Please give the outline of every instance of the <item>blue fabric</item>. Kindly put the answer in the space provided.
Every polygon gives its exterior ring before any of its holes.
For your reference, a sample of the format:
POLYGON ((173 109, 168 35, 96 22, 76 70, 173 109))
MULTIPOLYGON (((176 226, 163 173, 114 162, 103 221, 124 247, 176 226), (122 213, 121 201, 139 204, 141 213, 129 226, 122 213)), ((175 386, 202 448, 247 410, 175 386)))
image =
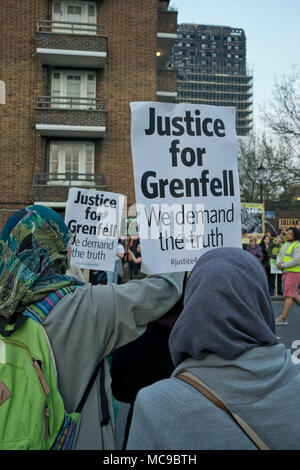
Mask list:
POLYGON ((28 207, 29 210, 37 212, 54 230, 57 230, 57 225, 63 238, 65 244, 66 246, 68 242, 70 238, 70 236, 69 231, 62 217, 57 212, 50 208, 45 206, 39 205, 33 205, 28 207))
POLYGON ((67 247, 70 237, 66 226, 61 216, 51 209, 43 206, 30 206, 12 214, 5 225, 1 235, 0 244, 0 313, 7 321, 14 322, 17 315, 23 311, 25 307, 41 299, 51 292, 73 284, 84 284, 76 279, 65 275, 68 264, 67 247))
POLYGON ((68 243, 69 237, 68 229, 61 216, 56 212, 50 208, 45 206, 37 205, 33 205, 16 211, 10 216, 6 222, 0 235, 0 240, 7 241, 13 228, 17 225, 22 218, 28 213, 27 209, 35 212, 41 216, 55 231, 58 227, 61 234, 63 236, 64 242, 68 243))
POLYGON ((9 217, 4 226, 0 235, 0 240, 6 242, 8 239, 12 230, 18 223, 26 214, 27 212, 25 208, 16 211, 9 217))
POLYGON ((234 359, 249 349, 260 346, 270 346, 279 343, 275 334, 275 319, 268 287, 267 277, 262 266, 254 256, 239 248, 217 248, 211 250, 200 257, 188 279, 184 297, 184 309, 175 324, 170 336, 169 345, 172 358, 175 365, 179 364, 187 358, 202 359, 212 352, 220 357, 226 359, 234 359))

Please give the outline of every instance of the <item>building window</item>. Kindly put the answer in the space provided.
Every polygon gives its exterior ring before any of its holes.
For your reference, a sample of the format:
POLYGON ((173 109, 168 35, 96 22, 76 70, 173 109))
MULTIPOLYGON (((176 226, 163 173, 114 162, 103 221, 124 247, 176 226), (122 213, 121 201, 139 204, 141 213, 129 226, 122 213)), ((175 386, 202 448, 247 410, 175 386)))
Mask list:
POLYGON ((96 85, 96 79, 95 72, 81 71, 60 71, 52 71, 51 90, 52 102, 50 106, 54 108, 77 109, 95 109, 96 85))
POLYGON ((93 180, 94 168, 94 144, 89 142, 66 142, 50 142, 50 165, 49 169, 50 175, 50 179, 54 184, 57 179, 77 181, 88 180, 90 185, 91 178, 93 180))
POLYGON ((52 9, 53 32, 64 33, 89 34, 96 34, 96 27, 97 15, 96 2, 80 2, 64 0, 65 1, 54 1, 52 9), (76 25, 72 23, 84 23, 84 26, 76 25), (61 24, 64 20, 67 24, 61 24))

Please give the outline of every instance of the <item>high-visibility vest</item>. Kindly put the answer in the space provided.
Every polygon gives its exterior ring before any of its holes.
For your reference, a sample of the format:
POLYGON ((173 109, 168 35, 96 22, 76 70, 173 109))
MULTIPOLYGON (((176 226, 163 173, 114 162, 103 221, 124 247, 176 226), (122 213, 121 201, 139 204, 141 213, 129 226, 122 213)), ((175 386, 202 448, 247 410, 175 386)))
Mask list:
MULTIPOLYGON (((300 242, 296 241, 295 242, 290 244, 286 250, 282 262, 285 263, 291 260, 294 256, 294 252, 296 248, 300 246, 300 242)), ((300 274, 300 265, 296 266, 288 267, 284 267, 283 269, 284 271, 293 272, 299 272, 300 274)), ((285 243, 282 248, 283 248, 289 243, 285 243)))

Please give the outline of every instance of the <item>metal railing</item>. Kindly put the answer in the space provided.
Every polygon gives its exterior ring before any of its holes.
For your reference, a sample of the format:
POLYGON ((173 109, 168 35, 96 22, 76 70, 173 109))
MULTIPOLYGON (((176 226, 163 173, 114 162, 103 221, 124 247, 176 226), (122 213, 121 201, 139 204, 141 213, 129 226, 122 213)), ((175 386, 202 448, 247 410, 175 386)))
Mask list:
POLYGON ((43 186, 48 186, 52 183, 58 186, 60 185, 64 187, 75 185, 80 185, 80 183, 83 183, 85 187, 89 185, 96 187, 105 187, 105 174, 92 174, 72 172, 58 173, 38 173, 40 172, 34 174, 33 185, 38 187, 43 186))
POLYGON ((105 111, 106 107, 105 100, 97 98, 83 97, 77 97, 55 96, 37 96, 36 101, 36 108, 41 109, 45 108, 58 109, 78 109, 98 111, 105 111))
POLYGON ((106 35, 106 29, 107 31, 106 25, 95 24, 74 22, 63 21, 45 20, 39 20, 37 24, 37 31, 40 32, 56 33, 79 34, 106 35))

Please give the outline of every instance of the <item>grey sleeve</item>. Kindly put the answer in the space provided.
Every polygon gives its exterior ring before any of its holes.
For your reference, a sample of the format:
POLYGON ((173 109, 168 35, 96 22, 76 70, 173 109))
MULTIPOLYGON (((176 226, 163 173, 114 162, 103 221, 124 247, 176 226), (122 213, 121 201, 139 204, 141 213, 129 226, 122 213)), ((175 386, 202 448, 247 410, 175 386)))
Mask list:
MULTIPOLYGON (((181 296, 184 273, 150 276, 142 280, 131 281, 125 284, 119 286, 115 285, 111 286, 113 299, 105 306, 106 314, 109 318, 110 327, 107 331, 104 339, 105 347, 104 355, 109 354, 112 350, 121 346, 133 340, 144 332, 148 323, 160 317, 169 311, 181 296), (113 303, 113 308, 108 304, 113 303)), ((103 342, 103 333, 100 338, 103 342)))
POLYGON ((131 281, 123 285, 101 286, 91 286, 90 284, 77 288, 75 292, 64 297, 54 308, 44 322, 44 326, 51 342, 57 365, 59 386, 69 410, 78 402, 97 364, 114 349, 119 347, 133 340, 145 331, 147 323, 156 319, 168 312, 181 296, 184 274, 178 273, 176 274, 157 275, 149 276, 142 280, 131 281))

